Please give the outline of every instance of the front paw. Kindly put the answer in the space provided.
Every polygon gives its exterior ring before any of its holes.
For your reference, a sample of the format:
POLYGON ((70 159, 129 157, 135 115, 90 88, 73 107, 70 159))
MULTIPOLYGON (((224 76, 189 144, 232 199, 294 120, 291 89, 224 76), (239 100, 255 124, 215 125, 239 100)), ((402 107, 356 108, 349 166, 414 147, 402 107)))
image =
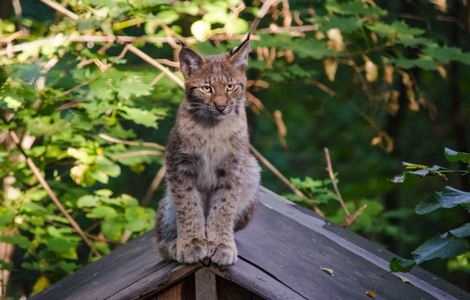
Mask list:
POLYGON ((194 238, 188 241, 184 240, 178 241, 177 246, 176 260, 181 263, 191 264, 196 263, 203 260, 208 254, 208 247, 206 239, 194 238))
POLYGON ((214 253, 211 258, 211 261, 216 264, 220 266, 228 266, 234 264, 237 260, 237 249, 235 244, 229 244, 221 243, 217 245, 217 246, 214 253))

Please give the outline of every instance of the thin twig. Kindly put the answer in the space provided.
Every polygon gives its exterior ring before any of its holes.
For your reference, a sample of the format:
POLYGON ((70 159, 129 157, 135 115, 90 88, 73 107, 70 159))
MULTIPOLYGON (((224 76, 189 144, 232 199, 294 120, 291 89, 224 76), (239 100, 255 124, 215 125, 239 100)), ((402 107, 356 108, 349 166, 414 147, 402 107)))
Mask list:
MULTIPOLYGON (((14 53, 26 50, 30 50, 41 47, 52 45, 59 46, 65 44, 66 42, 105 43, 131 43, 135 42, 156 43, 170 43, 170 38, 168 37, 127 36, 101 35, 83 35, 79 36, 73 35, 58 35, 56 36, 10 46, 6 49, 0 50, 0 55, 10 55, 14 53)), ((210 40, 240 40, 240 35, 234 35, 228 36, 225 34, 221 35, 215 35, 210 38, 210 40)), ((192 44, 196 42, 195 38, 191 37, 184 37, 183 40, 188 44, 192 44)), ((252 36, 253 40, 259 40, 259 36, 252 36)), ((1 43, 5 43, 5 40, 1 40, 1 43)))
POLYGON ((311 84, 316 87, 318 88, 327 94, 332 97, 334 97, 336 94, 333 90, 324 84, 318 81, 314 80, 306 80, 306 83, 311 84))
POLYGON ((27 163, 33 173, 40 183, 43 188, 47 193, 53 202, 74 229, 81 237, 88 246, 94 255, 101 257, 100 253, 96 249, 91 241, 87 237, 84 232, 79 225, 66 210, 56 195, 40 172, 36 165, 31 158, 27 156, 24 150, 22 149, 20 140, 16 133, 10 130, 10 135, 16 146, 24 156, 27 163))
POLYGON ((162 72, 160 73, 154 78, 150 84, 152 86, 154 86, 166 75, 162 72))
POLYGON ((79 84, 65 91, 58 95, 60 97, 67 95, 72 92, 81 88, 87 85, 101 77, 102 76, 98 75, 79 84))
POLYGON ((254 33, 254 32, 257 28, 261 20, 267 13, 270 8, 275 5, 280 1, 278 0, 268 0, 264 2, 259 11, 258 14, 255 19, 252 23, 249 31, 250 33, 254 33))
POLYGON ((164 146, 157 143, 149 142, 132 141, 120 139, 101 133, 99 136, 102 139, 106 141, 114 143, 127 145, 132 146, 140 146, 151 147, 156 148, 162 151, 166 150, 164 146))
POLYGON ((161 151, 149 150, 140 150, 138 151, 134 151, 122 153, 111 155, 111 158, 115 160, 123 159, 128 158, 136 157, 149 156, 158 156, 162 155, 162 152, 161 151))
POLYGON ((324 149, 325 157, 327 164, 327 170, 333 186, 335 192, 343 210, 344 210, 347 216, 351 214, 346 206, 342 196, 339 190, 337 185, 337 181, 334 173, 328 148, 326 146, 324 149))
POLYGON ((184 85, 183 81, 167 68, 142 51, 131 44, 128 45, 128 50, 132 52, 136 55, 141 58, 145 61, 158 69, 164 73, 171 79, 179 86, 184 89, 184 85))
MULTIPOLYGON (((250 146, 250 150, 255 157, 268 169, 282 182, 296 195, 300 197, 305 199, 307 198, 304 193, 303 193, 292 184, 277 168, 273 165, 259 152, 251 145, 250 146)), ((323 212, 316 206, 313 207, 314 211, 321 216, 324 216, 323 212)))
POLYGON ((76 14, 67 9, 63 6, 53 1, 49 0, 42 0, 40 1, 47 5, 59 12, 76 21, 79 19, 79 16, 76 14))
POLYGON ((157 190, 161 184, 165 176, 166 172, 166 167, 164 163, 162 166, 155 175, 150 185, 142 199, 142 206, 147 206, 153 195, 157 190))
POLYGON ((367 204, 364 204, 364 205, 351 214, 347 215, 345 219, 341 225, 343 227, 350 227, 357 219, 367 207, 367 204))
POLYGON ((299 33, 298 36, 301 33, 308 32, 317 31, 319 27, 318 25, 303 25, 299 26, 281 27, 277 26, 273 25, 275 26, 271 26, 268 28, 259 29, 257 32, 260 33, 273 33, 277 34, 282 33, 299 33))

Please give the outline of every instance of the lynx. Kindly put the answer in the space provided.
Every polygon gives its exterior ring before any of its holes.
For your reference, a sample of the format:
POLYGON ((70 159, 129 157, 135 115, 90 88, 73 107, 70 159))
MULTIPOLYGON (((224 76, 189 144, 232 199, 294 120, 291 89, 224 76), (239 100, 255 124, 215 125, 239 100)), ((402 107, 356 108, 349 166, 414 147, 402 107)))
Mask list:
POLYGON ((204 57, 183 45, 179 55, 180 67, 185 79, 185 97, 178 110, 175 124, 170 133, 166 155, 167 179, 167 188, 165 197, 160 202, 157 219, 157 242, 162 257, 184 263, 211 262, 220 266, 229 266, 237 261, 237 250, 234 238, 234 231, 243 228, 251 218, 256 204, 260 183, 260 168, 256 160, 249 152, 249 139, 245 109, 246 101, 246 72, 250 48, 248 39, 239 46, 228 53, 216 56, 204 57))

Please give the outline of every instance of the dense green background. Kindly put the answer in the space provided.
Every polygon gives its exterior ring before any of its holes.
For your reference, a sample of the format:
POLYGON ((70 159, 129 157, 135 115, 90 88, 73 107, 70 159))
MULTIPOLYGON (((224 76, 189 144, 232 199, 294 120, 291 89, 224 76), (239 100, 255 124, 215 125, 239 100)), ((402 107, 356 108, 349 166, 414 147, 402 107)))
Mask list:
MULTIPOLYGON (((465 168, 444 158, 444 147, 469 153, 470 105, 470 53, 470 4, 459 1, 327 1, 281 1, 266 13, 254 34, 248 77, 256 82, 248 91, 262 102, 263 108, 248 107, 252 144, 275 166, 307 195, 308 199, 297 197, 266 168, 263 173, 263 185, 310 207, 319 206, 326 216, 339 223, 344 220, 344 212, 340 207, 328 176, 323 148, 329 147, 340 190, 349 209, 354 211, 365 204, 369 205, 350 228, 403 257, 409 257, 412 250, 435 235, 459 226, 469 219, 465 209, 439 210, 427 215, 415 215, 414 206, 446 185, 470 191, 469 175, 450 174, 448 180, 411 178, 401 185, 393 185, 389 180, 402 170, 401 161, 465 168), (334 78, 328 78, 326 68, 338 64, 334 78), (390 82, 384 75, 385 68, 393 73, 390 82), (275 118, 276 110, 282 113, 282 122, 275 118), (286 127, 285 137, 277 128, 286 127)), ((124 145, 103 140, 99 133, 126 140, 165 143, 183 91, 165 75, 151 85, 160 72, 130 52, 117 58, 124 46, 118 43, 64 42, 64 36, 93 36, 114 35, 143 37, 133 44, 153 58, 174 60, 174 51, 169 43, 154 43, 145 39, 170 36, 177 37, 205 54, 222 53, 237 44, 259 12, 262 1, 207 1, 123 0, 117 1, 69 0, 60 2, 78 16, 78 21, 65 17, 39 1, 20 1, 22 14, 10 3, 2 3, 0 24, 1 52, 14 45, 56 37, 55 41, 0 56, 0 104, 1 122, 0 175, 3 179, 0 214, 0 239, 15 246, 10 261, 2 256, 1 267, 12 271, 7 295, 14 298, 37 291, 96 258, 52 202, 24 160, 25 154, 33 160, 68 211, 84 230, 100 254, 104 255, 121 243, 152 228, 157 204, 163 189, 159 188, 147 206, 141 202, 153 178, 163 163, 163 154, 153 147, 124 145), (33 141, 31 147, 24 143, 21 151, 7 134, 14 131, 20 138, 33 141), (7 38, 22 30, 26 33, 11 41, 7 38), (141 150, 152 151, 153 155, 138 155, 141 150), (48 62, 53 67, 44 72, 48 62)), ((470 269, 467 252, 456 259, 430 261, 422 266, 466 289, 470 269)), ((182 78, 173 66, 170 70, 182 78)))

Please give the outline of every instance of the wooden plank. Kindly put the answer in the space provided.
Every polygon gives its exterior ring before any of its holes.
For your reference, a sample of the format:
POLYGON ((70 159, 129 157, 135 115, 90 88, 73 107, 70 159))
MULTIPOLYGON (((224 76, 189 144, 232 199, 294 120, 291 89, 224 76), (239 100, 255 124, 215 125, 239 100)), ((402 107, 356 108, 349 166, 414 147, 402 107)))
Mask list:
MULTIPOLYGON (((330 232, 318 232, 326 222, 308 216, 276 199, 270 194, 263 192, 261 196, 261 205, 257 209, 253 220, 248 227, 237 234, 237 242, 240 257, 271 276, 281 283, 295 291, 306 299, 329 299, 362 298, 368 289, 377 292, 377 299, 434 299, 431 295, 413 286, 402 283, 396 276, 372 263, 363 257, 352 252, 324 235, 330 232), (320 269, 327 268, 334 269, 334 278, 320 269)), ((363 249, 364 253, 368 253, 367 249, 363 249)))
POLYGON ((157 300, 182 300, 182 287, 183 283, 179 283, 163 291, 158 295, 157 296, 157 300))
POLYGON ((217 300, 261 300, 265 299, 253 293, 239 285, 231 281, 224 279, 221 277, 217 276, 217 300))
MULTIPOLYGON (((147 299, 152 297, 157 293, 168 288, 168 286, 187 278, 202 266, 196 265, 180 265, 174 262, 167 265, 163 268, 153 273, 151 273, 134 282, 122 287, 120 291, 107 298, 108 300, 131 299, 147 299)), ((194 281, 193 277, 192 281, 194 281)))
MULTIPOLYGON (((261 194, 261 202, 251 223, 236 235, 239 253, 239 261, 224 272, 212 267, 212 271, 266 299, 349 299, 364 298, 366 290, 377 291, 377 299, 431 299, 433 294, 437 299, 470 299, 469 294, 419 269, 407 275, 415 286, 402 283, 399 278, 388 271, 388 261, 391 254, 349 231, 330 224, 312 213, 289 203, 278 196, 264 189, 261 194), (334 270, 334 277, 321 270, 322 266, 334 270)), ((157 250, 153 232, 150 232, 117 249, 107 256, 65 278, 31 299, 133 299, 140 298, 155 299, 156 294, 196 272, 202 266, 181 266, 174 262, 162 262, 157 250)))
POLYGON ((202 268, 195 273, 196 300, 217 300, 217 294, 216 281, 215 274, 207 268, 202 268))
MULTIPOLYGON (((177 263, 162 262, 156 247, 155 241, 154 232, 150 232, 142 236, 129 242, 125 245, 118 248, 110 254, 87 266, 75 272, 74 274, 63 279, 44 291, 30 298, 33 299, 44 299, 48 300, 53 299, 83 299, 84 293, 86 293, 88 299, 105 299, 110 297, 135 282, 139 282, 139 280, 146 280, 150 275, 153 281, 160 278, 165 278, 170 271, 177 267, 177 263)), ((148 289, 148 284, 142 286, 148 289)))
POLYGON ((402 277, 409 279, 415 287, 420 289, 438 299, 460 299, 468 297, 470 298, 468 293, 442 280, 437 280, 435 276, 419 268, 415 268, 411 273, 393 273, 389 272, 388 264, 393 254, 354 233, 350 231, 335 225, 318 216, 311 211, 293 204, 285 200, 267 189, 263 188, 261 195, 261 206, 277 212, 302 225, 335 243, 337 245, 372 264, 376 266, 389 274, 396 276, 398 280, 402 277))
POLYGON ((245 288, 254 293, 264 298, 274 300, 305 300, 305 297, 299 294, 288 286, 285 285, 269 274, 240 257, 236 264, 224 271, 215 266, 211 266, 211 271, 220 276, 235 283, 240 286, 245 288))
POLYGON ((193 275, 187 277, 183 280, 172 286, 164 290, 157 295, 157 300, 195 300, 195 279, 193 275))
MULTIPOLYGON (((465 291, 446 281, 439 278, 435 275, 419 267, 415 267, 411 272, 407 273, 398 272, 393 274, 400 278, 407 279, 414 285, 426 291, 426 290, 433 289, 436 294, 436 298, 440 298, 449 299, 449 295, 457 299, 470 299, 470 295, 465 291)), ((382 265, 385 270, 388 270, 388 262, 397 255, 389 251, 382 246, 366 239, 363 237, 330 222, 326 222, 323 228, 328 231, 345 239, 357 246, 367 250, 375 256, 380 257, 383 261, 382 265)), ((302 209, 303 212, 309 214, 313 214, 315 213, 307 209, 302 209)), ((294 208, 298 209, 298 205, 294 208)))

